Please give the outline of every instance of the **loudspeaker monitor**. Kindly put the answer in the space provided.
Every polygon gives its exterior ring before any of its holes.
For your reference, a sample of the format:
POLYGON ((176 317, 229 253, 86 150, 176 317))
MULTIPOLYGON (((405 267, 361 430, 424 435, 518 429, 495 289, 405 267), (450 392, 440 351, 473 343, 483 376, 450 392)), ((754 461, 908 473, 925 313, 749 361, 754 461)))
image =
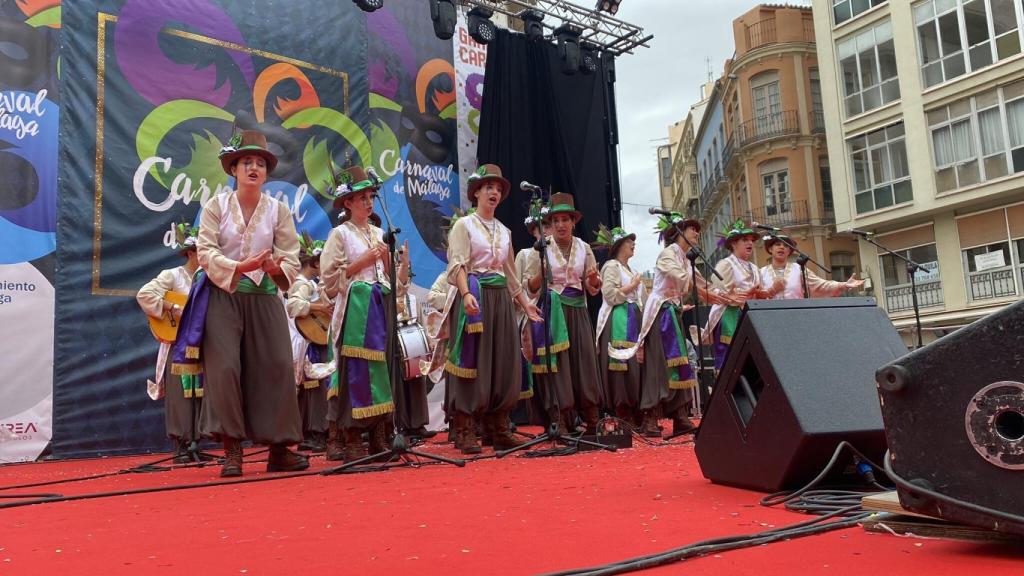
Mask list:
POLYGON ((878 371, 877 380, 890 456, 888 464, 902 482, 897 482, 900 504, 908 510, 961 523, 1024 535, 1024 356, 1024 302, 1018 302, 911 353, 878 371))
POLYGON ((847 441, 878 463, 886 448, 883 427, 874 381, 874 371, 906 353, 906 348, 888 318, 872 298, 853 297, 821 299, 749 301, 738 325, 695 441, 695 450, 703 475, 714 482, 769 492, 801 486, 815 477, 825 466, 841 441, 847 441))

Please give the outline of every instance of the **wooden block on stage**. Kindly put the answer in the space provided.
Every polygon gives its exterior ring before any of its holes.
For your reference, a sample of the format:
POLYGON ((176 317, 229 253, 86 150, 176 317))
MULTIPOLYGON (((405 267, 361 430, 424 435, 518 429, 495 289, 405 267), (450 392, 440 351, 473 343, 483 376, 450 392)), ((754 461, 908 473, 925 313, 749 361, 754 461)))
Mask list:
POLYGON ((870 532, 903 535, 910 534, 920 537, 992 542, 1020 542, 1024 541, 1016 535, 957 524, 932 517, 908 511, 902 508, 895 490, 862 498, 862 508, 867 511, 884 512, 894 515, 877 515, 869 518, 862 523, 864 530, 870 532))

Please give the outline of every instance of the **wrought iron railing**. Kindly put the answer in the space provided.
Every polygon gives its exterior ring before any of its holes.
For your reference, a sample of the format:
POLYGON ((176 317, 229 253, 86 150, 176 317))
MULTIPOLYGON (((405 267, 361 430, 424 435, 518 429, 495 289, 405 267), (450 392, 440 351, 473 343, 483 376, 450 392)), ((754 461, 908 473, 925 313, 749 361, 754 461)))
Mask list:
POLYGON ((707 180, 705 182, 700 195, 700 206, 702 210, 707 206, 708 206, 711 198, 723 180, 723 176, 720 165, 716 164, 712 169, 707 180))
POLYGON ((825 123, 823 111, 819 110, 813 110, 809 115, 809 123, 812 134, 820 134, 825 133, 825 123))
POLYGON ((971 301, 1017 296, 1017 290, 1014 279, 1014 271, 1012 265, 1004 268, 968 273, 967 279, 970 290, 971 301))
MULTIPOLYGON (((913 309, 913 298, 910 284, 906 284, 884 288, 884 293, 886 309, 890 314, 909 311, 913 309)), ((917 297, 920 308, 943 306, 944 300, 940 279, 917 283, 917 297)))
POLYGON ((742 123, 737 130, 739 142, 741 148, 763 140, 800 133, 798 114, 796 110, 786 110, 757 117, 742 123))
POLYGON ((795 200, 773 205, 764 206, 753 208, 745 212, 744 217, 749 222, 756 222, 767 225, 782 228, 798 226, 835 224, 834 212, 823 204, 818 205, 818 212, 816 216, 811 214, 808 200, 795 200))

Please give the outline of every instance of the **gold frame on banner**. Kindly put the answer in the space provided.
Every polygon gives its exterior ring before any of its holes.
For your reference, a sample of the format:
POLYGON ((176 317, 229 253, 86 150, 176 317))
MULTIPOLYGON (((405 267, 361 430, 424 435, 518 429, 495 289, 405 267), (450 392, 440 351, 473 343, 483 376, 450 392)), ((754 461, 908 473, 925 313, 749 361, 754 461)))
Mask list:
MULTIPOLYGON (((96 58, 97 65, 96 76, 96 137, 93 235, 92 278, 91 294, 99 296, 135 297, 137 291, 133 290, 101 288, 100 275, 102 231, 103 188, 104 128, 106 57, 107 25, 118 20, 116 15, 100 12, 98 18, 96 58)), ((349 78, 347 73, 293 58, 181 30, 166 28, 162 32, 182 38, 292 65, 337 77, 342 80, 344 114, 349 115, 349 78)))

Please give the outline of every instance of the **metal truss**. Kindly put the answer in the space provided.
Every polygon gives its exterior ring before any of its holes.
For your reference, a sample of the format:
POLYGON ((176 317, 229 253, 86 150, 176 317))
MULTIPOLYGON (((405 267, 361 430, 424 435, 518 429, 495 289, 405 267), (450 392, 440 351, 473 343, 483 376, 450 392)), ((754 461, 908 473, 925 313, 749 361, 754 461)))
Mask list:
MULTIPOLYGON (((484 0, 458 0, 461 4, 471 7, 481 6, 520 20, 523 12, 531 10, 544 14, 545 18, 541 23, 546 31, 551 32, 560 25, 567 24, 575 25, 582 30, 580 41, 591 43, 601 50, 614 55, 631 54, 636 47, 651 47, 647 44, 654 36, 645 34, 641 27, 625 22, 595 8, 586 8, 565 0, 520 0, 516 1, 484 0)), ((547 37, 552 39, 553 35, 549 33, 547 37)))

